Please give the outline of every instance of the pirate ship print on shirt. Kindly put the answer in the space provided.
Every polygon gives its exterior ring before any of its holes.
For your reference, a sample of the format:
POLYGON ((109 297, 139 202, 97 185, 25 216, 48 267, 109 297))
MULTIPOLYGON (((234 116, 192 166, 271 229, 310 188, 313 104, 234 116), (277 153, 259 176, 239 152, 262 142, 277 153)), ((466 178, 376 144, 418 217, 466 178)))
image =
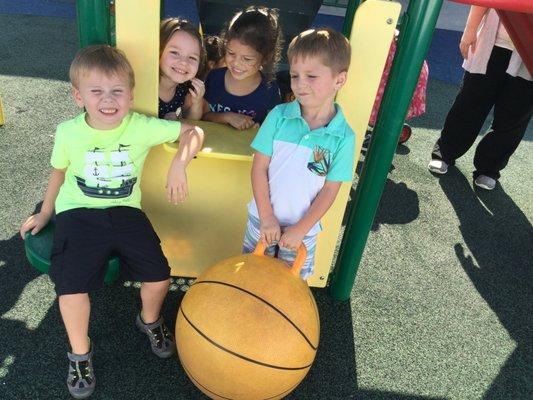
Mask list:
POLYGON ((128 145, 119 144, 117 150, 107 151, 97 147, 91 150, 86 153, 84 173, 84 178, 76 176, 77 184, 84 194, 89 197, 105 199, 115 199, 124 198, 130 196, 137 181, 137 177, 133 175, 134 171, 134 165, 129 156, 128 145))

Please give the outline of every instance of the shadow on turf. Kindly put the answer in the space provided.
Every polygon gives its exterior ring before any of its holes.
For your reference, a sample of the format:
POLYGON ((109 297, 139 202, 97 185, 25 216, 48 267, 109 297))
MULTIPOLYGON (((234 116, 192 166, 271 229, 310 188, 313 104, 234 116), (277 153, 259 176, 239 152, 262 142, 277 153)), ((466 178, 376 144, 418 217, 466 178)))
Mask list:
POLYGON ((18 233, 9 239, 1 243, 0 270, 0 280, 2 287, 0 297, 0 398, 8 400, 38 398, 62 398, 53 394, 55 389, 65 377, 64 353, 61 354, 62 374, 57 374, 56 364, 58 349, 67 349, 64 345, 64 332, 60 323, 57 302, 53 300, 52 284, 46 279, 37 280, 41 275, 27 263, 25 258, 23 242, 18 233), (24 290, 33 286, 33 297, 24 294, 24 290), (27 321, 37 316, 37 322, 28 325, 27 321), (50 301, 43 301, 44 297, 50 301), (40 293, 35 297, 35 292, 40 293), (38 297, 42 294, 43 299, 38 297))
MULTIPOLYGON (((159 360, 152 354, 144 335, 138 332, 134 325, 134 318, 139 309, 139 287, 127 282, 118 282, 107 286, 91 294, 91 306, 90 335, 94 345, 94 364, 98 385, 91 399, 130 399, 149 398, 156 394, 158 399, 206 399, 189 380, 177 359, 159 360)), ((31 313, 32 309, 20 309, 19 320, 0 318, 0 398, 8 400, 17 399, 69 399, 65 385, 68 343, 59 312, 57 300, 53 300, 48 310, 43 311, 43 317, 37 327, 29 329, 23 321, 25 313, 31 313)), ((308 375, 287 399, 338 399, 429 400, 432 398, 369 390, 358 390, 351 308, 349 302, 341 303, 332 300, 324 289, 313 289, 320 312, 321 324, 321 341, 315 362, 308 375)), ((25 287, 41 275, 28 264, 23 253, 23 243, 18 234, 1 243, 2 249, 0 277, 3 287, 0 304, 0 315, 13 311, 25 287)), ((170 327, 175 326, 175 315, 184 294, 181 290, 170 291, 161 311, 170 327)), ((40 279, 41 293, 53 294, 53 286, 48 278, 40 279)))
MULTIPOLYGON (((387 177, 381 198, 371 228, 372 231, 378 231, 381 224, 407 224, 417 219, 420 213, 419 200, 416 191, 409 189, 404 182, 395 182, 387 177)), ((362 151, 355 171, 358 177, 360 177, 364 164, 366 151, 362 151)), ((405 144, 399 144, 396 149, 396 154, 405 155, 410 154, 410 150, 405 144)), ((353 199, 355 199, 355 190, 353 186, 350 191, 350 198, 346 210, 353 206, 353 199)), ((348 211, 346 211, 341 225, 346 226, 348 211)), ((390 164, 389 173, 392 173, 395 169, 394 164, 390 164)))
MULTIPOLYGON (((407 224, 417 219, 420 213, 419 201, 418 194, 407 186, 404 182, 395 183, 392 179, 387 178, 379 204, 372 225, 371 230, 375 232, 379 230, 380 225, 385 224, 407 224)), ((353 199, 355 199, 355 189, 352 187, 350 191, 350 199, 348 203, 347 210, 344 215, 342 225, 346 226, 349 208, 353 206, 353 199)), ((391 165, 391 171, 395 167, 391 165)))
POLYGON ((420 213, 419 201, 417 193, 411 189, 403 182, 397 183, 387 178, 381 199, 372 226, 372 231, 378 231, 381 224, 407 224, 417 219, 420 213))
MULTIPOLYGON (((53 299, 53 285, 48 278, 35 281, 42 276, 26 261, 22 239, 17 234, 0 244, 2 249, 0 277, 3 287, 0 304, 0 316, 10 314, 11 318, 0 318, 0 398, 8 400, 15 399, 68 399, 65 383, 66 379, 68 342, 60 316, 57 300, 51 300, 44 309, 38 298, 35 303, 36 310, 20 307, 23 290, 32 282, 39 282, 39 293, 45 293, 53 299), (34 329, 29 329, 24 321, 27 313, 42 312, 42 318, 34 329)), ((156 392, 158 399, 206 399, 189 380, 177 359, 159 360, 151 352, 145 336, 137 331, 134 325, 134 319, 140 305, 138 285, 127 282, 116 282, 91 294, 91 316, 89 333, 94 345, 94 365, 98 386, 91 399, 112 399, 149 398, 156 392)), ((298 399, 345 399, 358 393, 353 335, 350 304, 333 302, 325 290, 314 290, 320 312, 322 329, 321 342, 314 365, 304 381, 289 398, 298 399)), ((169 292, 162 311, 169 327, 174 328, 176 312, 185 294, 180 289, 169 292)), ((39 203, 33 212, 40 209, 39 203)), ((399 398, 395 396, 378 398, 399 398)))
POLYGON ((2 40, 0 44, 0 74, 24 77, 32 77, 68 81, 69 66, 78 48, 76 21, 64 18, 57 18, 26 15, 12 15, 0 14, 0 25, 2 29, 2 40))
POLYGON ((527 217, 507 194, 499 183, 493 191, 474 190, 468 179, 455 167, 451 167, 446 175, 439 178, 440 185, 450 201, 461 223, 460 227, 467 249, 458 243, 453 247, 465 271, 480 294, 498 317, 502 324, 516 343, 516 347, 485 394, 483 399, 533 399, 533 319, 532 315, 533 295, 532 285, 533 279, 533 229, 527 217))

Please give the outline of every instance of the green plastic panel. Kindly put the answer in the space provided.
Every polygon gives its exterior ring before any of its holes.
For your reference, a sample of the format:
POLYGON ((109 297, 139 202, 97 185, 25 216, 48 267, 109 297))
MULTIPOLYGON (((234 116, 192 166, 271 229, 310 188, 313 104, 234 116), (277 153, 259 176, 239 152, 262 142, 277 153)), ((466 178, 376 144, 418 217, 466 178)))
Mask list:
MULTIPOLYGON (((48 274, 50 267, 50 262, 52 246, 54 235, 55 224, 51 221, 48 225, 35 235, 28 232, 25 237, 25 250, 27 258, 31 265, 41 272, 48 274)), ((120 263, 118 257, 114 257, 109 260, 105 278, 105 283, 112 283, 118 279, 120 271, 120 263)))

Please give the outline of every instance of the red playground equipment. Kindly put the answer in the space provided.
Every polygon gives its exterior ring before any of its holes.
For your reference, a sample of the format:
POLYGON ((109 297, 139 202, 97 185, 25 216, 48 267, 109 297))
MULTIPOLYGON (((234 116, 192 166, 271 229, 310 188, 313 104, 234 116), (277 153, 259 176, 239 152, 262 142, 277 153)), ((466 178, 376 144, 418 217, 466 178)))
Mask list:
POLYGON ((533 0, 454 0, 455 2, 486 7, 492 8, 496 10, 507 31, 520 55, 530 74, 533 74, 533 46, 530 44, 533 43, 533 0))

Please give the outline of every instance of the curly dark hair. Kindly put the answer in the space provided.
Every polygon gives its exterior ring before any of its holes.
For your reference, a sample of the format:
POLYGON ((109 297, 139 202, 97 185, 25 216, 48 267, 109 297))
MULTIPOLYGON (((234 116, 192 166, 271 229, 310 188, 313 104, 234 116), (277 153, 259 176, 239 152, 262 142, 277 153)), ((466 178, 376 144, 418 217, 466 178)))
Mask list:
POLYGON ((204 45, 206 50, 207 62, 212 61, 216 64, 220 62, 220 61, 224 56, 222 39, 219 36, 213 35, 204 38, 204 45))
POLYGON ((234 38, 246 45, 251 47, 262 56, 261 64, 263 73, 268 81, 272 80, 278 63, 281 57, 282 40, 282 34, 278 19, 278 14, 277 10, 261 6, 251 6, 237 13, 231 20, 227 29, 222 32, 222 36, 225 46, 234 38))

